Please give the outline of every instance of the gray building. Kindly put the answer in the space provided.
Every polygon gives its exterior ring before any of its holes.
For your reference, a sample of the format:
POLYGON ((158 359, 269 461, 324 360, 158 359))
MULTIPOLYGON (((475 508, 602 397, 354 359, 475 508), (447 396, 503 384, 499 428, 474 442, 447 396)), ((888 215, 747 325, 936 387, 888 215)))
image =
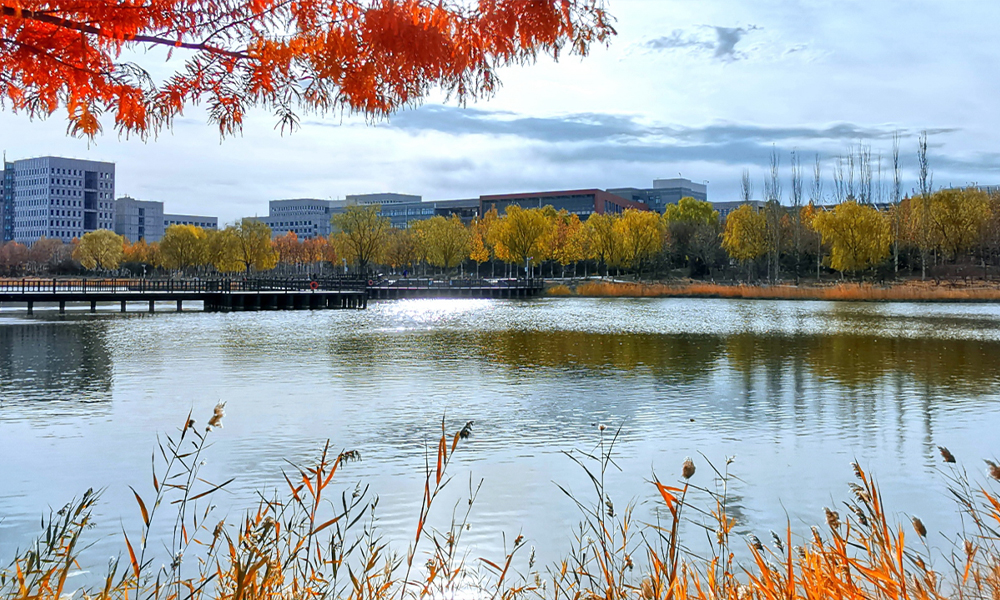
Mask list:
POLYGON ((675 178, 671 179, 655 179, 652 188, 623 188, 607 189, 608 192, 629 200, 645 204, 662 215, 667 205, 676 204, 681 198, 690 197, 703 201, 707 201, 707 186, 703 184, 698 184, 684 178, 675 178))
POLYGON ((143 239, 150 243, 161 241, 168 227, 172 225, 191 225, 206 229, 218 229, 218 217, 174 214, 164 214, 164 203, 157 201, 142 201, 126 196, 115 200, 115 232, 133 242, 143 239))
POLYGON ((407 228, 411 222, 425 220, 438 216, 450 217, 456 213, 466 225, 479 214, 480 202, 479 198, 473 199, 443 200, 437 201, 421 201, 417 195, 418 200, 381 206, 381 214, 390 219, 391 224, 394 228, 403 229, 407 228))
POLYGON ((133 243, 143 239, 147 242, 158 242, 162 239, 165 230, 163 202, 153 201, 142 201, 126 196, 116 199, 115 204, 115 233, 123 236, 133 243))
POLYGON ((4 160, 3 165, 4 169, 0 171, 0 244, 7 242, 13 241, 14 203, 14 187, 13 183, 14 173, 14 168, 13 163, 9 163, 4 160))
POLYGON ((162 214, 164 232, 170 225, 191 225, 199 227, 203 229, 218 229, 218 217, 203 216, 195 215, 171 214, 162 214))
POLYGON ((115 167, 113 163, 48 156, 14 161, 12 185, 14 203, 13 240, 29 245, 42 237, 62 239, 65 243, 95 229, 114 229, 114 205, 115 167))
POLYGON ((337 201, 307 198, 274 200, 269 202, 269 215, 265 217, 256 217, 257 220, 266 224, 272 229, 272 237, 278 237, 293 231, 299 238, 305 239, 329 236, 332 230, 331 217, 348 204, 344 200, 337 201))

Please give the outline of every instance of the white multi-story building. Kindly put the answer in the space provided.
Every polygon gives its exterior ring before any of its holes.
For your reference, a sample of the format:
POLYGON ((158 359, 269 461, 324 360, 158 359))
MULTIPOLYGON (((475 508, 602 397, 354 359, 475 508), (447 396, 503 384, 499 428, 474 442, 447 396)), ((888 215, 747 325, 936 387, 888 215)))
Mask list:
POLYGON ((48 156, 13 161, 12 193, 14 204, 13 237, 16 242, 31 244, 43 237, 61 239, 66 242, 98 229, 115 229, 114 209, 115 163, 48 156))

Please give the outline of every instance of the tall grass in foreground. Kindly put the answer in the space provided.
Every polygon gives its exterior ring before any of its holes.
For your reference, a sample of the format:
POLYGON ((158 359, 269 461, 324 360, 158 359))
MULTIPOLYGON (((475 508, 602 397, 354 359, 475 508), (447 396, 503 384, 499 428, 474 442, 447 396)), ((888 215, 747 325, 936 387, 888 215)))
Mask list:
MULTIPOLYGON (((360 457, 356 451, 331 452, 327 443, 314 464, 287 474, 284 496, 264 497, 236 523, 213 520, 210 497, 226 484, 211 484, 199 478, 198 467, 212 429, 221 424, 221 405, 203 430, 188 417, 179 432, 162 440, 154 465, 151 496, 134 495, 144 526, 130 537, 123 531, 123 559, 111 563, 103 584, 92 590, 69 591, 66 577, 80 565, 83 539, 98 495, 90 491, 44 521, 44 533, 30 548, 17 554, 0 578, 0 600, 130 599, 143 600, 364 600, 473 597, 506 600, 525 598, 633 600, 939 600, 997 600, 1000 596, 1000 499, 994 489, 972 483, 947 449, 941 448, 950 489, 968 527, 936 554, 942 565, 934 568, 924 526, 915 516, 906 527, 890 522, 876 483, 856 464, 851 498, 840 512, 825 508, 825 527, 814 527, 806 540, 798 540, 789 529, 772 533, 767 546, 752 534, 745 540, 750 557, 744 564, 736 560, 735 520, 728 511, 729 462, 720 470, 710 464, 698 474, 692 459, 685 460, 677 484, 652 480, 662 502, 655 524, 638 521, 632 504, 617 506, 605 482, 617 436, 601 427, 601 441, 593 451, 567 454, 586 474, 592 487, 584 498, 563 490, 582 515, 579 530, 563 561, 544 568, 536 566, 533 551, 524 557, 525 539, 519 535, 501 557, 470 559, 460 544, 478 488, 470 483, 468 501, 453 506, 451 524, 441 531, 429 527, 429 517, 449 479, 448 466, 472 431, 471 421, 452 435, 443 428, 435 449, 427 454, 423 495, 408 551, 397 555, 378 534, 375 516, 377 504, 361 486, 335 495, 329 490, 339 470, 360 457), (170 540, 158 540, 171 554, 169 563, 154 569, 149 555, 151 523, 167 518, 174 532, 170 540), (680 537, 684 522, 702 527, 711 540, 709 555, 693 555, 680 537), (709 507, 687 502, 692 489, 708 494, 709 507)), ((991 478, 1000 480, 1000 467, 988 461, 991 478)))
MULTIPOLYGON (((776 285, 763 286, 753 285, 724 285, 708 283, 652 284, 635 283, 587 282, 576 286, 575 294, 584 297, 688 297, 713 298, 867 301, 1000 301, 1000 287, 951 287, 912 283, 883 286, 861 283, 842 283, 831 285, 810 285, 806 286, 776 285)), ((548 293, 561 296, 568 295, 573 292, 566 286, 556 286, 548 293)))

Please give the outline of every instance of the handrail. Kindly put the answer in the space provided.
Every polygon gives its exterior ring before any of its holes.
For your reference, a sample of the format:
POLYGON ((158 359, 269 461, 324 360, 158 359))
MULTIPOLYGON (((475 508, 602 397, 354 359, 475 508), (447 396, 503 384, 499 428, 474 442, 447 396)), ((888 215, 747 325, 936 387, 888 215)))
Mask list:
POLYGON ((364 291, 367 281, 334 278, 321 278, 313 280, 289 279, 168 279, 120 278, 93 278, 59 279, 23 278, 19 280, 0 279, 0 292, 13 293, 48 293, 52 294, 71 293, 79 294, 122 293, 187 293, 287 291, 364 291))
POLYGON ((327 277, 314 279, 292 278, 147 279, 143 278, 87 278, 61 279, 23 278, 19 280, 0 279, 0 292, 12 293, 89 294, 116 293, 142 294, 261 292, 324 291, 339 291, 362 292, 369 288, 440 289, 493 288, 529 289, 534 290, 541 289, 545 283, 540 279, 478 279, 468 278, 448 280, 438 280, 423 278, 401 278, 397 279, 381 278, 372 280, 338 277, 327 277))

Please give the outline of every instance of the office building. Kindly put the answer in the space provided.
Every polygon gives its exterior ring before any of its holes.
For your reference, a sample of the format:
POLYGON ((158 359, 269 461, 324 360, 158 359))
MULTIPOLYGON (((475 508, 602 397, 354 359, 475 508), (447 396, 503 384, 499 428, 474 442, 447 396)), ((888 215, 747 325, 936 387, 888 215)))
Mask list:
POLYGON ((269 215, 265 217, 256 217, 257 220, 266 224, 271 228, 273 237, 285 235, 290 232, 295 233, 297 237, 304 239, 329 236, 332 230, 331 217, 348 204, 342 200, 337 201, 308 198, 293 199, 273 200, 269 202, 269 215))
POLYGON ((13 184, 14 172, 13 164, 4 160, 3 165, 3 170, 0 170, 0 244, 11 241, 13 241, 14 203, 14 188, 13 184))
POLYGON ((469 199, 431 201, 421 201, 417 195, 418 200, 381 206, 381 215, 389 218, 392 226, 399 229, 405 229, 414 221, 426 220, 436 216, 441 216, 449 218, 453 215, 458 215, 464 224, 468 224, 479 214, 480 202, 479 198, 469 199))
POLYGON ((681 178, 661 179, 654 180, 652 188, 631 188, 633 187, 608 189, 608 192, 635 202, 639 202, 662 214, 668 204, 676 204, 681 198, 690 197, 703 201, 707 201, 707 185, 695 183, 687 179, 681 178))
POLYGON ((485 195, 480 197, 480 214, 484 214, 494 208, 500 215, 504 214, 508 206, 517 205, 525 209, 540 208, 551 205, 556 211, 563 210, 578 215, 581 220, 586 220, 591 214, 618 214, 630 208, 641 210, 650 210, 647 204, 601 190, 593 189, 524 193, 515 194, 485 195))
POLYGON ((195 215, 171 214, 162 214, 164 230, 172 225, 191 225, 208 230, 214 230, 218 229, 218 217, 203 216, 195 215))
POLYGON ((115 200, 115 232, 133 242, 143 239, 148 243, 158 242, 162 239, 168 227, 172 225, 191 225, 206 229, 218 229, 218 218, 205 216, 170 214, 164 213, 164 203, 157 201, 142 201, 126 196, 115 200))
POLYGON ((164 217, 164 202, 152 201, 142 201, 126 196, 115 200, 115 232, 133 243, 143 239, 149 243, 158 242, 162 239, 165 230, 164 217))
POLYGON ((14 204, 13 239, 19 243, 30 244, 43 237, 61 239, 68 242, 90 231, 114 228, 114 205, 115 167, 113 163, 48 156, 14 161, 12 187, 14 204))

